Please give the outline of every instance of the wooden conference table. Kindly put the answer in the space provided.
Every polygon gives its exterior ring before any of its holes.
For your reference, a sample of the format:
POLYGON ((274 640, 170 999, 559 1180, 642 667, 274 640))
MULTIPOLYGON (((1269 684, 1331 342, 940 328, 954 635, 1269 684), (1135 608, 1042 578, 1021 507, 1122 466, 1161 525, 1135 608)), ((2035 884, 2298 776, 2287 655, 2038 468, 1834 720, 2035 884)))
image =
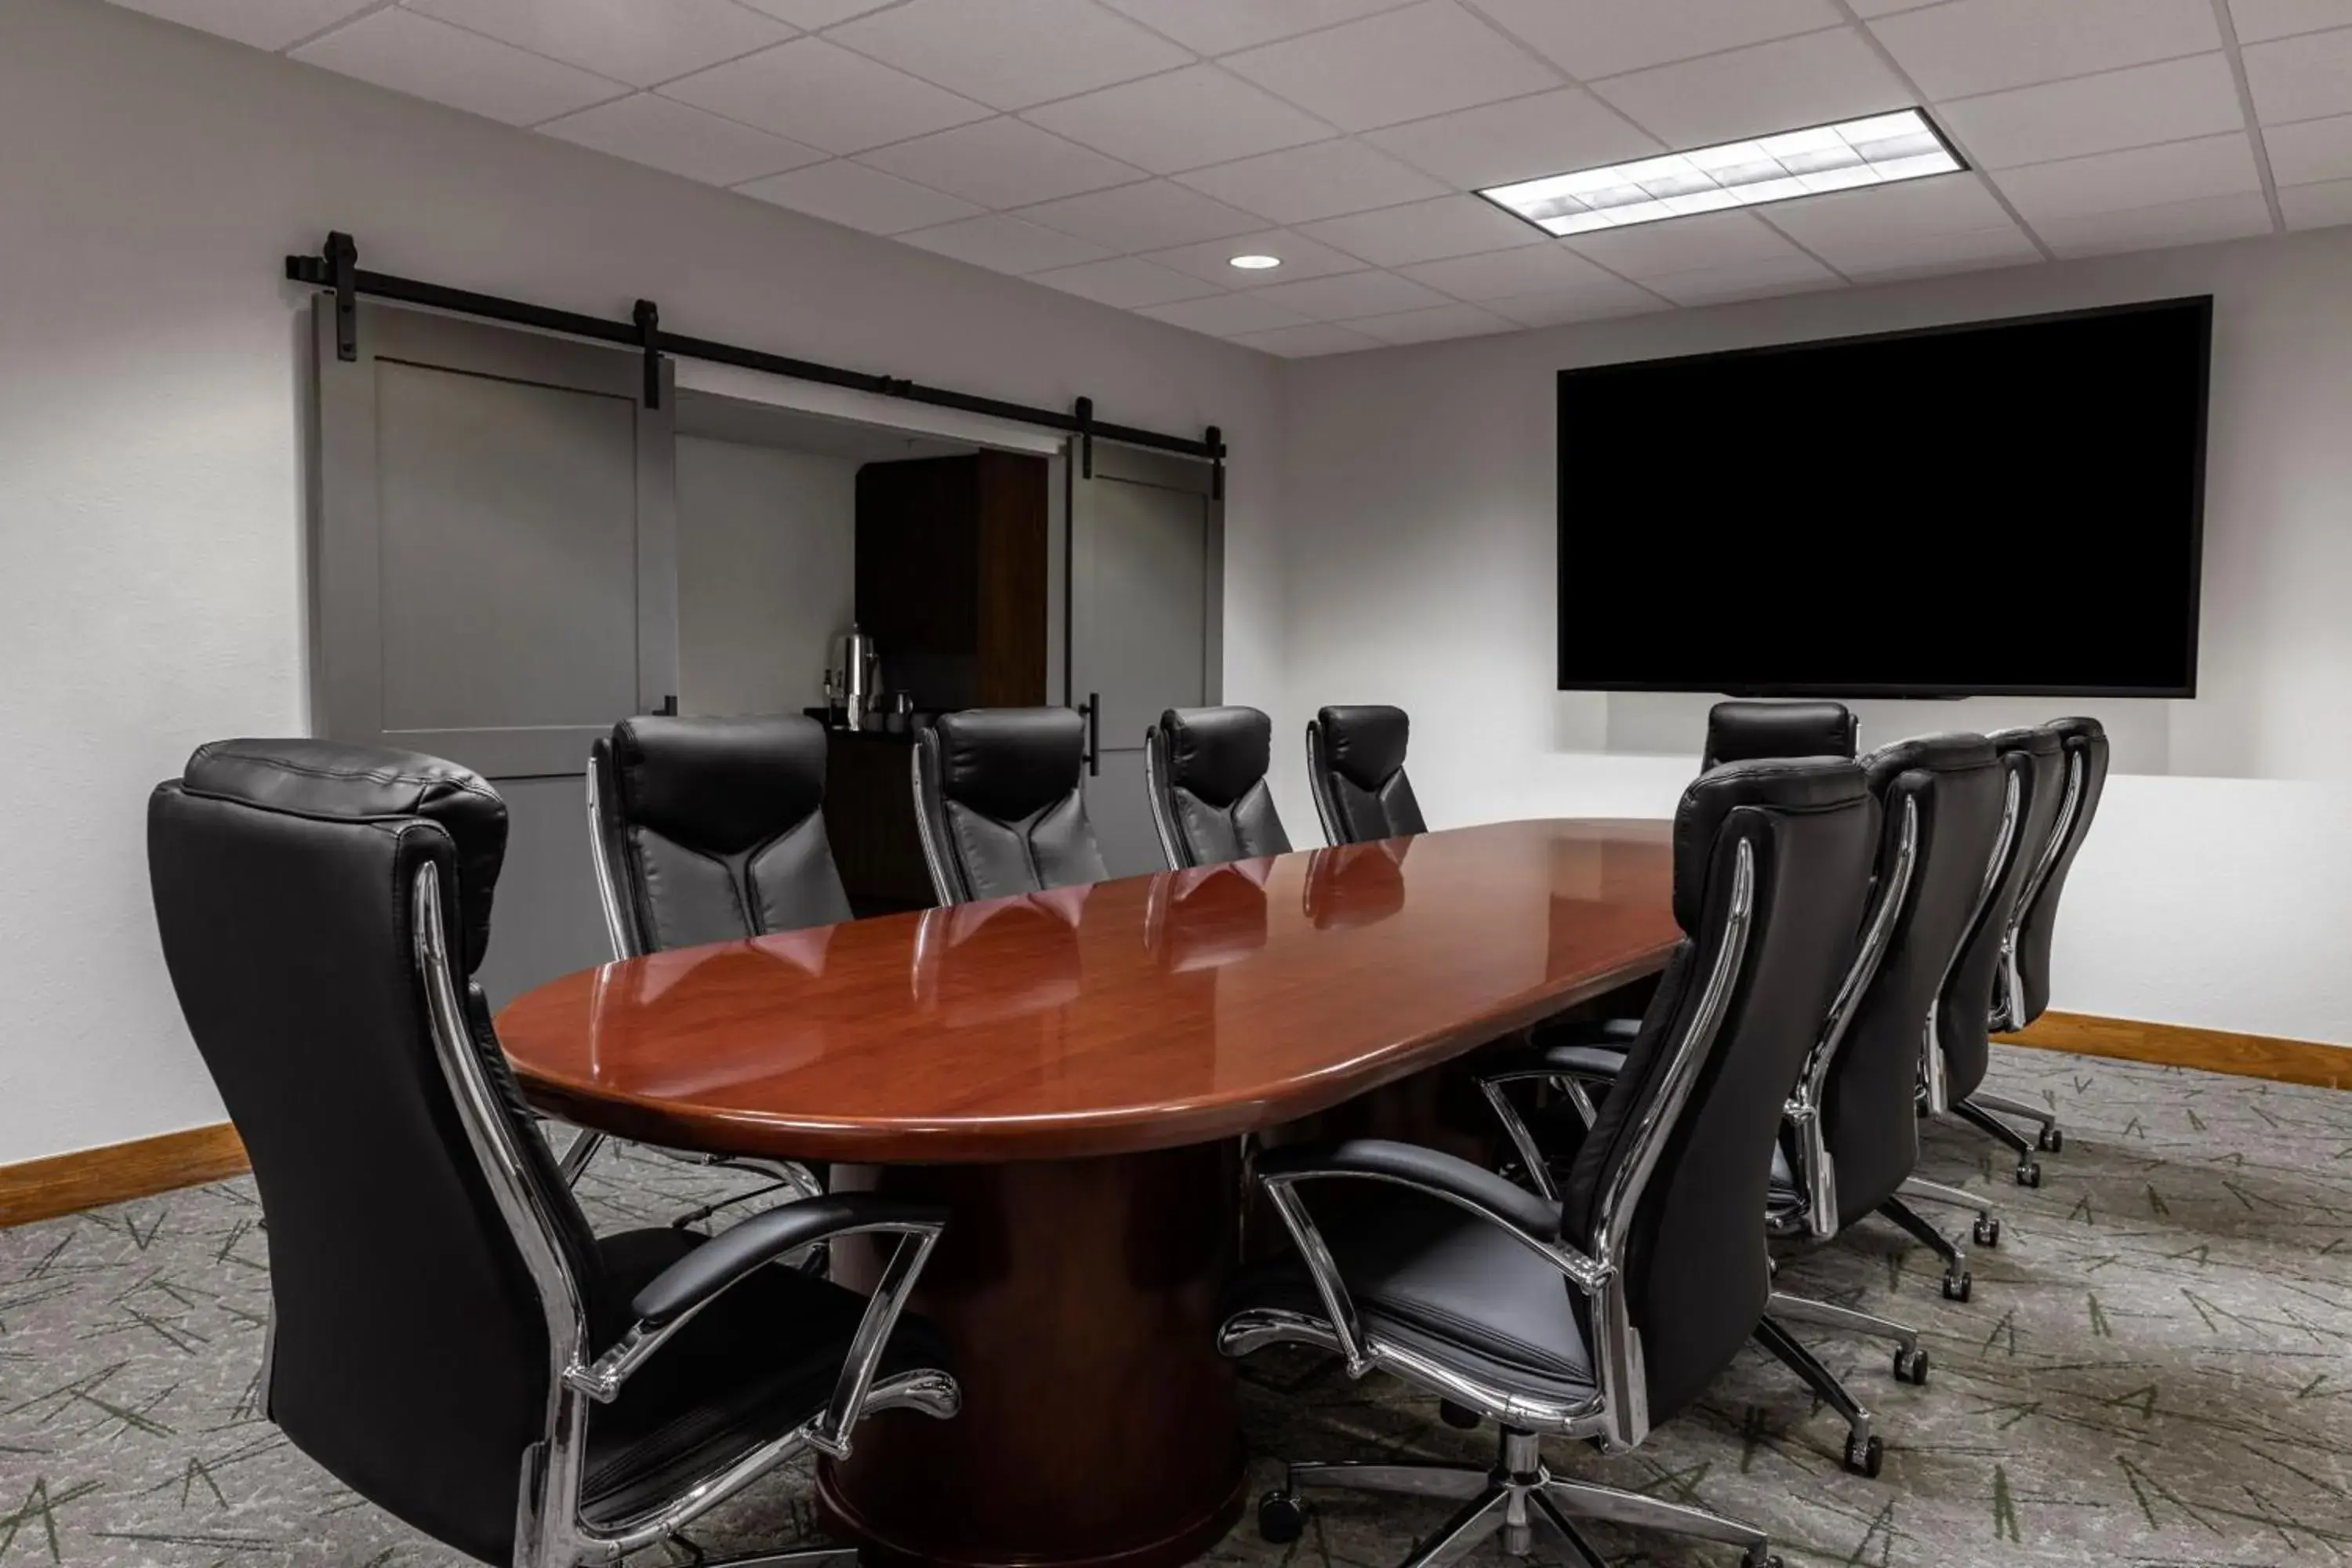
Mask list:
MULTIPOLYGON (((1243 1505, 1243 1449, 1231 1367, 1213 1350, 1217 1294, 1235 1258, 1242 1201, 1239 1139, 1313 1115, 1661 968, 1675 941, 1668 823, 1557 820, 1501 824, 1153 876, 655 954, 563 977, 513 1001, 497 1023, 533 1103, 576 1124, 669 1147, 833 1163, 832 1184, 944 1201, 953 1216, 912 1303, 950 1337, 966 1404, 953 1421, 892 1414, 861 1426, 851 1458, 820 1468, 819 1503, 829 1523, 883 1561, 977 1565, 1045 1563, 1155 1568, 1197 1556, 1229 1529, 1243 1505)), ((835 1271, 855 1283, 874 1268, 843 1244, 835 1271)))

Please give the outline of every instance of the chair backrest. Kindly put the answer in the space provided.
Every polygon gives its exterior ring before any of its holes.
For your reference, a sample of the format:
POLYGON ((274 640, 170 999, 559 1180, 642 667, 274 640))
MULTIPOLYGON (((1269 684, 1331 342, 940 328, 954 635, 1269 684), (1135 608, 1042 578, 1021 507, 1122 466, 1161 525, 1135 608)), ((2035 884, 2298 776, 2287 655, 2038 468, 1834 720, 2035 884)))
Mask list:
POLYGON ((1965 1098, 1979 1087, 1988 1067, 1996 990, 2001 978, 2004 942, 2019 898, 2050 836, 2065 785, 2062 742, 2055 731, 2044 727, 1996 731, 1986 737, 1999 753, 2013 793, 2013 805, 2005 806, 2006 827, 1987 867, 1983 893, 1958 950, 1934 1016, 1943 1072, 1943 1094, 1948 1100, 1965 1098))
MULTIPOLYGON (((1811 758, 1733 763, 1703 775, 1686 789, 1675 817, 1673 910, 1685 936, 1670 960, 1617 1081, 1579 1151, 1563 1186, 1563 1235, 1621 1273, 1601 1301, 1604 1316, 1622 1310, 1639 1334, 1645 1381, 1613 1364, 1599 1370, 1615 1399, 1646 1393, 1646 1416, 1621 1414, 1631 1438, 1693 1401, 1742 1348, 1764 1310, 1771 1286, 1763 1226, 1772 1154, 1785 1101, 1857 946, 1876 842, 1877 812, 1855 763, 1811 758)), ((1605 1357, 1631 1338, 1605 1323, 1596 1340, 1605 1357)))
POLYGON ((943 905, 1090 883, 1107 879, 1108 871, 1087 815, 1082 786, 1085 722, 1072 709, 1041 708, 970 710, 943 715, 918 735, 914 762, 917 819, 936 894, 943 905))
POLYGON ((2095 718, 2074 717, 2057 720, 2046 727, 2060 736, 2065 767, 2058 819, 2042 868, 2024 891, 2010 946, 2011 960, 2008 994, 2011 1005, 2008 1026, 2017 1029, 2033 1022, 2047 1007, 2050 995, 2050 956, 2059 901, 2070 868, 2089 829, 2102 796, 2108 768, 2109 744, 2102 725, 2095 718))
POLYGON ((1993 746, 1980 735, 1954 733, 1901 741, 1862 759, 1866 786, 1880 805, 1881 830, 1864 952, 1841 992, 1811 1070, 1820 1074, 1815 1102, 1833 1177, 1835 1213, 1826 1217, 1837 1229, 1856 1222, 1895 1194, 1914 1168, 1917 1153, 1916 1098, 1937 996, 1981 892, 1985 868, 2000 834, 2006 779, 1993 746))
POLYGON ((272 1313, 267 1409, 290 1441, 353 1489, 427 1533, 489 1562, 510 1562, 524 1449, 546 1436, 554 1361, 577 1350, 598 1288, 593 1237, 520 1105, 476 989, 456 993, 482 960, 508 826, 505 805, 477 774, 431 757, 321 741, 226 741, 203 746, 150 800, 147 847, 162 949, 189 1028, 249 1155, 268 1232, 272 1313))
POLYGON ((1709 711, 1702 768, 1710 769, 1726 763, 1767 758, 1810 756, 1855 757, 1858 740, 1858 721, 1843 704, 1832 701, 1784 701, 1733 700, 1716 703, 1709 711))
POLYGON ((1147 786, 1155 826, 1170 868, 1181 868, 1285 853, 1291 848, 1266 782, 1271 754, 1271 721, 1265 713, 1244 705, 1166 710, 1146 736, 1147 786))
POLYGON ((1409 717, 1401 708, 1375 705, 1324 707, 1307 728, 1309 786, 1328 844, 1338 846, 1423 833, 1427 827, 1403 768, 1409 736, 1409 717))
POLYGON ((823 725, 803 715, 749 717, 633 716, 592 747, 589 774, 590 825, 599 889, 616 957, 848 921, 852 913, 831 852, 823 814, 827 742, 823 725))

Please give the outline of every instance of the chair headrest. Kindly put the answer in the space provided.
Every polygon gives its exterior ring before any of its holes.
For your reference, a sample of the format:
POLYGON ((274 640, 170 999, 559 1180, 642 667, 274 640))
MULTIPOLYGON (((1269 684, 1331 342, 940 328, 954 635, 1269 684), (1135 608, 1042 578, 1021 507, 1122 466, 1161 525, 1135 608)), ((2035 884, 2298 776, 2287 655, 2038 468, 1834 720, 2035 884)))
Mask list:
POLYGON ((1085 742, 1084 721, 1068 708, 972 709, 941 715, 936 721, 943 797, 1000 821, 1021 821, 1062 800, 1079 788, 1085 742))
POLYGON ((1674 833, 1674 914, 1685 934, 1695 934, 1704 917, 1706 885, 1714 858, 1714 846, 1728 816, 1744 805, 1795 814, 1832 808, 1868 798, 1861 764, 1834 757, 1759 759, 1727 763, 1704 773, 1687 787, 1678 805, 1674 833))
POLYGON ((824 804, 827 741, 823 726, 805 715, 781 714, 744 717, 634 716, 614 726, 610 744, 625 820, 688 847, 720 855, 734 855, 768 841, 804 821, 824 804))
POLYGON ((1992 766, 1998 760, 1998 752, 1985 736, 1968 732, 1948 732, 1902 740, 1877 749, 1861 760, 1869 790, 1874 795, 1883 796, 1896 778, 1908 772, 1952 773, 1992 766))
POLYGON ((1853 757, 1855 732, 1851 714, 1843 704, 1832 701, 1728 700, 1714 704, 1708 715, 1706 753, 1708 765, 1759 758, 1808 756, 1853 757))
POLYGON ((2063 749, 2062 735, 2053 724, 2006 729, 1990 732, 1986 738, 2000 754, 2021 752, 2036 755, 2050 756, 2059 755, 2063 749))
POLYGON ((471 974, 488 949, 492 899, 508 837, 507 805, 480 775, 456 763, 424 754, 329 741, 299 739, 234 739, 206 742, 190 755, 181 784, 187 794, 309 818, 363 822, 421 817, 446 831, 455 846, 459 922, 464 942, 463 966, 471 974))
POLYGON ((2057 718, 2042 727, 2058 734, 2063 745, 2069 748, 2097 742, 2104 743, 2106 738, 2103 724, 2097 719, 2084 716, 2057 718))
POLYGON ((1267 775, 1271 755, 1271 721, 1267 714, 1247 706, 1219 707, 1165 710, 1160 721, 1166 742, 1170 786, 1182 788, 1213 806, 1230 806, 1267 775))
POLYGON ((1404 764, 1409 736, 1409 717, 1402 709, 1383 705, 1353 705, 1321 708, 1318 716, 1324 740, 1324 752, 1330 766, 1362 789, 1377 793, 1404 764))

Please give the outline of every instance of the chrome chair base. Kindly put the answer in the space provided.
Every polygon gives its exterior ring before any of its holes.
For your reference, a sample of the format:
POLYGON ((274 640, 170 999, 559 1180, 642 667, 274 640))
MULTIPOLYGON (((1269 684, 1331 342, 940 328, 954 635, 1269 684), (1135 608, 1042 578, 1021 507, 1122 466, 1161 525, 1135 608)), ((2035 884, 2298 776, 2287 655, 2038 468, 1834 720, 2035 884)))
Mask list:
POLYGON ((1967 1302, 1972 1295, 1972 1275, 1968 1271, 1965 1249, 1899 1198, 1890 1198, 1881 1205, 1878 1212, 1943 1259, 1946 1267, 1941 1288, 1946 1300, 1967 1302))
POLYGON ((1539 1541, 1591 1568, 1606 1568, 1603 1560, 1573 1521, 1582 1518, 1740 1546, 1744 1568, 1780 1568, 1762 1531, 1700 1509, 1600 1485, 1552 1476, 1542 1463, 1537 1436, 1506 1428, 1496 1463, 1490 1471, 1465 1466, 1367 1463, 1298 1463, 1288 1466, 1284 1488, 1260 1501, 1260 1533, 1276 1543, 1296 1539, 1304 1516, 1301 1489, 1319 1488, 1463 1500, 1463 1507, 1401 1567, 1446 1568, 1499 1533, 1502 1550, 1514 1557, 1528 1557, 1539 1541))
POLYGON ((1982 1198, 1965 1190, 1913 1176, 1905 1180, 1899 1191, 1903 1196, 1972 1210, 1975 1215, 1972 1235, 1973 1244, 1988 1248, 1999 1247, 2001 1233, 2000 1221, 1982 1198))
MULTIPOLYGON (((2029 1139, 1990 1113, 1989 1098, 1979 1095, 1955 1101, 1950 1107, 1952 1113, 2010 1149, 2018 1156, 2014 1180, 2021 1186, 2037 1189, 2042 1184, 2042 1168, 2035 1155, 2040 1142, 2029 1139)), ((2052 1137, 2055 1121, 2042 1129, 2042 1139, 2052 1137)))

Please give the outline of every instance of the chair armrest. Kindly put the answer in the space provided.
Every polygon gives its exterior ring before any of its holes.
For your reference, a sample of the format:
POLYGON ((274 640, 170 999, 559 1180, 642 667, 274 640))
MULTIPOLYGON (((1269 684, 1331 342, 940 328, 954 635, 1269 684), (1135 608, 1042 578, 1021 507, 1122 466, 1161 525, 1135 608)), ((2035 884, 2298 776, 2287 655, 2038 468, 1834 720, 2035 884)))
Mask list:
POLYGON ((944 1227, 948 1215, 944 1207, 895 1200, 870 1194, 848 1193, 794 1200, 742 1220, 687 1254, 639 1290, 631 1302, 632 1314, 649 1327, 659 1327, 699 1307, 755 1269, 783 1256, 839 1235, 882 1228, 910 1229, 944 1227))
POLYGON ((1350 1140, 1335 1145, 1290 1147, 1260 1152, 1255 1166, 1261 1180, 1287 1182, 1349 1176, 1387 1181, 1430 1192, 1545 1242, 1557 1242, 1560 1233, 1560 1208, 1498 1174, 1450 1153, 1413 1144, 1382 1140, 1350 1140))
POLYGON ((1596 1044, 1538 1046, 1495 1054, 1490 1064, 1482 1062, 1481 1082, 1504 1082, 1534 1079, 1573 1079, 1605 1084, 1612 1082, 1622 1072, 1629 1052, 1630 1042, 1619 1044, 1596 1044))

